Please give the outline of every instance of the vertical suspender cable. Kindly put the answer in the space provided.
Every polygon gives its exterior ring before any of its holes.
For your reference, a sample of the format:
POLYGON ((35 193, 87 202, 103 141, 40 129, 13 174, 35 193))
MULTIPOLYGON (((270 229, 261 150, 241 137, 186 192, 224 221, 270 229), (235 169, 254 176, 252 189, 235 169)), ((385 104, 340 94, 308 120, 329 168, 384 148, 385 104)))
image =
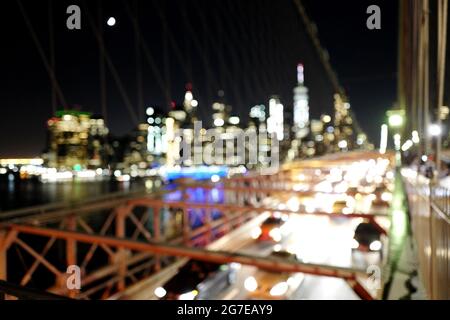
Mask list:
POLYGON ((419 31, 417 27, 417 1, 411 1, 413 2, 408 2, 410 6, 412 11, 411 20, 412 27, 412 31, 409 37, 412 41, 412 73, 410 74, 412 83, 411 94, 411 114, 412 130, 418 130, 419 128, 417 116, 418 109, 417 96, 417 91, 418 87, 417 83, 418 71, 417 50, 418 44, 418 37, 419 31))
POLYGON ((424 71, 423 78, 423 104, 424 108, 423 112, 424 120, 423 127, 425 138, 425 151, 428 155, 431 150, 431 142, 429 136, 430 115, 429 100, 429 43, 429 0, 424 0, 423 3, 424 24, 423 27, 424 28, 423 33, 423 64, 424 71))
MULTIPOLYGON (((105 71, 105 56, 104 47, 99 45, 99 68, 100 90, 100 95, 101 111, 106 124, 108 120, 107 105, 106 80, 105 71)), ((98 18, 99 34, 102 39, 103 37, 103 17, 102 4, 103 6, 102 0, 100 0, 98 7, 98 18)))
MULTIPOLYGON (((126 106, 132 121, 134 125, 138 125, 139 120, 133 107, 130 99, 123 85, 117 70, 114 65, 110 57, 106 51, 104 41, 102 36, 99 31, 98 27, 97 27, 89 10, 86 9, 86 13, 95 37, 98 43, 98 45, 105 59, 105 61, 114 79, 121 95, 126 106)), ((84 1, 85 6, 87 9, 86 1, 84 1)))
POLYGON ((167 23, 163 23, 163 56, 164 72, 165 88, 166 86, 167 96, 170 98, 169 101, 166 101, 166 105, 169 106, 172 99, 171 84, 170 86, 171 81, 171 77, 170 75, 171 71, 170 64, 170 60, 169 39, 169 32, 167 23))
POLYGON ((141 33, 139 31, 140 27, 137 20, 132 11, 128 3, 124 0, 124 5, 127 13, 129 17, 132 22, 133 27, 136 33, 135 33, 138 37, 139 44, 143 51, 144 56, 149 64, 150 67, 160 88, 164 95, 166 102, 170 100, 169 94, 165 85, 159 69, 149 47, 143 38, 141 33))
MULTIPOLYGON (((336 93, 338 93, 346 102, 347 97, 343 88, 339 83, 338 78, 335 72, 330 63, 328 54, 322 47, 320 42, 317 36, 316 30, 312 22, 308 16, 304 7, 301 0, 293 0, 304 23, 305 24, 307 33, 311 39, 312 42, 322 64, 333 86, 336 93)), ((353 126, 357 134, 362 133, 362 131, 352 110, 350 108, 349 112, 353 120, 353 126)))
POLYGON ((422 142, 420 145, 421 151, 420 149, 421 154, 425 153, 425 140, 427 139, 424 130, 424 122, 423 107, 424 109, 423 92, 424 88, 423 84, 424 72, 424 61, 423 59, 424 51, 423 47, 424 45, 423 41, 424 37, 424 18, 423 5, 422 0, 416 0, 417 5, 416 10, 417 8, 418 34, 418 53, 417 61, 418 59, 417 93, 417 113, 418 129, 419 133, 422 138, 422 142))
MULTIPOLYGON (((181 49, 178 43, 175 39, 173 34, 168 24, 165 12, 162 9, 159 1, 154 1, 153 3, 158 12, 159 16, 164 28, 167 33, 166 35, 172 48, 171 52, 174 53, 179 63, 185 74, 187 82, 193 82, 192 68, 190 66, 189 68, 190 62, 186 62, 187 58, 183 56, 182 52, 185 51, 187 52, 189 50, 181 50, 181 49)), ((187 37, 184 37, 187 43, 189 43, 187 37)))
POLYGON ((59 99, 65 109, 67 109, 67 105, 66 101, 59 84, 56 78, 54 71, 51 66, 46 56, 42 46, 36 34, 23 5, 21 0, 16 0, 28 30, 36 46, 43 63, 50 78, 51 84, 54 88, 59 99))
MULTIPOLYGON (((142 64, 142 60, 140 40, 141 36, 140 32, 140 28, 134 28, 135 36, 135 43, 136 65, 136 74, 137 96, 137 108, 138 108, 137 112, 139 119, 143 119, 143 112, 144 108, 143 101, 143 81, 142 64)), ((134 0, 134 8, 135 14, 136 24, 139 25, 139 5, 137 0, 134 0)))
MULTIPOLYGON (((437 108, 437 122, 440 127, 441 123, 440 110, 443 105, 444 95, 444 87, 446 64, 447 21, 448 0, 438 0, 438 44, 437 67, 437 83, 438 87, 437 108)), ((442 140, 441 135, 438 135, 436 143, 436 160, 437 170, 440 170, 441 148, 441 144, 442 140)))
MULTIPOLYGON (((54 34, 53 12, 53 2, 54 1, 50 0, 48 2, 48 12, 49 34, 49 39, 50 61, 50 65, 52 70, 55 71, 55 55, 54 34)), ((51 89, 51 96, 52 114, 56 114, 57 104, 57 97, 55 88, 52 84, 51 89)))

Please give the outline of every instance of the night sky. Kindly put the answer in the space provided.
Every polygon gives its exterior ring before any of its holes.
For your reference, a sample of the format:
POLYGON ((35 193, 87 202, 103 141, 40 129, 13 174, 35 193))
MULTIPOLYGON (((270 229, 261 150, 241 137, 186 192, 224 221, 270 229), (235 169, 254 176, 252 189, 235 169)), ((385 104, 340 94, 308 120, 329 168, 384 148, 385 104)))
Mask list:
MULTIPOLYGON (((140 32, 148 52, 141 51, 141 66, 144 106, 159 106, 166 109, 168 99, 182 103, 186 83, 192 83, 194 95, 199 101, 199 115, 209 121, 211 104, 219 90, 223 90, 225 102, 233 106, 233 111, 245 118, 251 106, 267 102, 270 95, 278 94, 288 110, 292 110, 292 91, 296 83, 296 66, 300 61, 305 64, 306 85, 310 91, 310 107, 313 118, 333 111, 333 89, 314 51, 303 24, 292 0, 193 0, 99 1, 57 1, 53 3, 56 75, 66 101, 71 108, 101 114, 99 68, 99 50, 89 17, 97 24, 100 5, 103 12, 104 39, 107 53, 115 68, 135 114, 144 122, 144 109, 138 109, 135 34, 129 12, 137 13, 140 32), (82 29, 69 31, 66 27, 66 7, 72 4, 80 5, 82 12, 82 29), (108 27, 105 22, 109 16, 114 16, 118 23, 113 27, 108 27)), ((309 15, 315 21, 322 44, 328 51, 341 83, 346 90, 358 120, 373 142, 378 143, 378 135, 385 111, 393 106, 396 96, 397 29, 397 1, 361 0, 355 1, 303 0, 309 15), (366 28, 366 8, 372 4, 380 5, 382 12, 382 30, 371 31, 366 28)), ((51 87, 48 75, 15 0, 4 0, 0 16, 1 49, 0 54, 0 157, 16 157, 38 156, 45 147, 46 120, 52 116, 51 87)), ((108 125, 114 135, 126 134, 135 126, 110 69, 106 65, 108 125)), ((21 0, 47 57, 49 57, 49 34, 48 1, 38 0, 29 1, 21 0)))

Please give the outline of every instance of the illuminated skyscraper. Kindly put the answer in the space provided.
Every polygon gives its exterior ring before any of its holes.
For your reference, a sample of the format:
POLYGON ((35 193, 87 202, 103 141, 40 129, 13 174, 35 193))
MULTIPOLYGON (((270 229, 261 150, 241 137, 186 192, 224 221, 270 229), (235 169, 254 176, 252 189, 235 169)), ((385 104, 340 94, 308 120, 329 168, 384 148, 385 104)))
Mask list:
POLYGON ((213 112, 212 116, 213 118, 213 127, 220 131, 224 131, 229 121, 229 116, 231 109, 231 107, 219 102, 214 102, 212 106, 213 112))
POLYGON ((147 142, 147 148, 150 155, 158 157, 166 153, 167 151, 167 145, 165 136, 166 134, 166 128, 165 124, 166 120, 166 116, 156 108, 150 107, 146 109, 148 127, 147 142))
POLYGON ((278 140, 281 141, 284 139, 284 108, 283 104, 281 104, 280 100, 277 96, 273 96, 269 102, 269 117, 267 120, 267 130, 269 134, 275 134, 278 140))
POLYGON ((180 152, 179 154, 181 138, 175 135, 178 129, 176 120, 170 116, 166 120, 166 133, 164 139, 165 139, 164 143, 166 144, 166 166, 171 167, 175 166, 180 157, 180 152))
POLYGON ((140 171, 144 170, 148 165, 151 160, 150 156, 147 149, 147 137, 149 125, 148 123, 140 123, 129 135, 127 144, 125 148, 123 164, 122 173, 130 174, 132 177, 136 177, 140 171))
POLYGON ((109 147, 108 140, 109 131, 105 124, 104 119, 98 116, 90 117, 89 133, 88 142, 88 161, 89 167, 94 168, 104 168, 108 165, 107 161, 108 155, 110 151, 109 147))
POLYGON ((294 89, 294 129, 297 138, 303 138, 308 134, 309 114, 308 93, 308 89, 304 85, 304 67, 302 63, 297 66, 297 79, 298 85, 294 89))
POLYGON ((184 99, 183 104, 184 111, 186 112, 187 117, 187 121, 191 126, 197 119, 196 111, 198 106, 198 101, 194 98, 192 90, 192 86, 189 82, 186 86, 186 90, 184 99))
POLYGON ((335 128, 334 132, 337 145, 337 150, 347 150, 352 149, 354 140, 353 121, 350 111, 350 104, 344 101, 339 94, 335 94, 335 107, 334 128, 335 128))
POLYGON ((249 116, 252 121, 256 127, 260 130, 261 130, 260 126, 263 125, 265 129, 266 125, 266 115, 267 117, 266 111, 266 107, 263 105, 257 105, 253 107, 252 107, 250 111, 249 116))
POLYGON ((192 124, 188 112, 186 111, 187 99, 185 99, 183 106, 173 103, 166 119, 166 133, 164 138, 167 151, 166 152, 166 166, 172 167, 179 163, 180 157, 180 151, 182 138, 185 133, 189 136, 192 131, 192 124))
POLYGON ((48 166, 61 169, 74 170, 80 170, 88 166, 88 143, 90 124, 90 114, 85 112, 73 111, 58 111, 54 117, 48 120, 48 126, 49 140, 48 151, 45 156, 48 166))

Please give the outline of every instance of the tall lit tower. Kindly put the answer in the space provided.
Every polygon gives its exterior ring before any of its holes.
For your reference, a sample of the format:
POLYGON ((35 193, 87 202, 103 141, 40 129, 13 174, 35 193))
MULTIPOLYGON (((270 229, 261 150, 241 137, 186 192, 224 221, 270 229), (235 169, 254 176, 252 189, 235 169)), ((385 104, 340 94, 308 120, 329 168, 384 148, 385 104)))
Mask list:
POLYGON ((304 67, 302 63, 297 66, 297 79, 298 85, 294 89, 294 129, 298 138, 303 138, 308 134, 309 114, 308 93, 308 89, 304 85, 304 67))
POLYGON ((194 98, 192 90, 192 86, 189 82, 186 86, 186 91, 183 104, 184 109, 187 114, 188 118, 188 122, 192 123, 191 124, 195 121, 196 121, 196 110, 198 106, 198 101, 194 98))
POLYGON ((269 134, 275 134, 278 140, 281 141, 284 139, 284 107, 281 103, 279 97, 275 96, 272 96, 269 102, 269 118, 267 118, 267 130, 269 134))

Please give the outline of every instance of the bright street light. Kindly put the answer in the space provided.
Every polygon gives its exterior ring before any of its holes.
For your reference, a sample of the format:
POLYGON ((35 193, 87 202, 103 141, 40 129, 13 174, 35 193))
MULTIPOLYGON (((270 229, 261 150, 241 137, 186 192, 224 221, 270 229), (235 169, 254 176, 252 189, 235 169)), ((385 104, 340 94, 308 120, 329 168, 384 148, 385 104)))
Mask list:
POLYGON ((442 127, 438 124, 431 124, 429 128, 429 132, 431 136, 436 137, 441 136, 442 132, 442 127))
POLYGON ((342 140, 338 143, 338 146, 340 149, 344 149, 348 147, 348 144, 346 140, 342 140))
POLYGON ((389 125, 394 128, 397 128, 402 126, 403 124, 403 117, 401 115, 397 114, 391 114, 393 115, 389 116, 389 125))
POLYGON ((385 124, 384 123, 381 127, 380 147, 380 152, 381 154, 385 154, 387 149, 388 139, 388 126, 385 124))
POLYGON ((411 147, 413 147, 414 144, 412 140, 407 140, 403 145, 401 149, 404 152, 408 151, 411 147))
POLYGON ((416 144, 420 143, 420 139, 418 131, 416 131, 416 130, 412 132, 412 141, 415 145, 416 144))
POLYGON ((404 124, 405 117, 405 113, 404 110, 400 110, 396 109, 395 110, 391 110, 387 111, 388 123, 391 128, 401 128, 404 124))
POLYGON ((225 123, 223 119, 219 118, 218 118, 214 120, 214 124, 216 127, 220 127, 224 126, 225 123))
POLYGON ((229 120, 230 124, 234 125, 238 125, 240 122, 240 118, 236 116, 233 116, 229 118, 229 120))
POLYGON ((395 134, 394 137, 394 141, 395 149, 396 151, 400 151, 401 147, 401 135, 399 134, 395 134))
POLYGON ((114 17, 110 17, 107 21, 107 25, 110 26, 114 26, 116 23, 116 19, 114 17))

